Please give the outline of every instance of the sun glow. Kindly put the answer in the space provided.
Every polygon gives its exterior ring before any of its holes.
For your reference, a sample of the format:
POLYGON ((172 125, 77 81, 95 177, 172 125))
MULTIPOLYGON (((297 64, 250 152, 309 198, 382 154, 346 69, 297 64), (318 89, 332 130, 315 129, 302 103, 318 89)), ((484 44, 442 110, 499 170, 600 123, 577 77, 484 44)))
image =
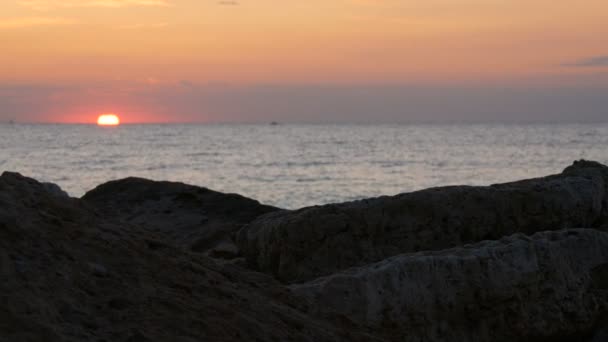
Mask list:
POLYGON ((116 126, 120 124, 120 120, 118 116, 114 114, 103 114, 99 116, 97 120, 97 124, 100 126, 116 126))

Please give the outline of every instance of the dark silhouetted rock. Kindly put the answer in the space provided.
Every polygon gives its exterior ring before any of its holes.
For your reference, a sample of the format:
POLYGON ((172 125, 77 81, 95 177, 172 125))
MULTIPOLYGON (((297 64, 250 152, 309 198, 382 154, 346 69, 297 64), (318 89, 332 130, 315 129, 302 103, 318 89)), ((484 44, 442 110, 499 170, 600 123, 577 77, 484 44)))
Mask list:
POLYGON ((488 341, 581 341, 586 335, 592 335, 597 323, 604 317, 608 303, 608 233, 593 230, 576 229, 538 233, 528 237, 520 233, 497 241, 488 241, 468 246, 436 252, 423 252, 397 256, 374 264, 352 269, 306 283, 293 285, 291 289, 312 304, 310 311, 322 318, 333 319, 340 317, 362 324, 376 331, 382 331, 400 341, 488 341))
POLYGON ((0 175, 0 341, 417 341, 421 342, 466 341, 603 341, 608 331, 608 233, 601 231, 607 227, 607 168, 601 164, 581 161, 554 176, 486 187, 451 187, 431 189, 403 195, 284 212, 237 195, 227 195, 180 183, 158 182, 132 178, 103 184, 80 199, 63 196, 57 189, 12 172, 0 175), (249 222, 237 235, 250 264, 246 263, 232 239, 233 232, 249 222))
POLYGON ((287 282, 305 281, 350 267, 377 261, 397 254, 425 250, 439 250, 483 240, 497 239, 518 232, 529 234, 539 231, 577 227, 596 228, 608 223, 608 167, 594 162, 580 161, 569 167, 561 174, 547 177, 484 187, 460 186, 436 188, 393 196, 272 213, 258 218, 239 233, 238 244, 253 267, 287 282))
MULTIPOLYGON (((59 197, 48 192, 43 184, 14 173, 5 173, 0 178, 0 341, 229 341, 366 341, 375 339, 350 327, 335 326, 297 310, 298 303, 288 290, 269 276, 227 264, 221 265, 204 255, 177 248, 174 243, 162 244, 167 235, 100 215, 100 211, 78 199, 59 197)), ((221 212, 238 218, 237 206, 242 202, 238 199, 221 212)), ((128 199, 113 203, 127 205, 128 199)), ((135 206, 137 196, 133 194, 135 206)))
POLYGON ((55 196, 60 197, 67 198, 69 197, 68 193, 63 190, 57 185, 53 183, 46 182, 42 183, 41 183, 47 192, 55 196))
POLYGON ((161 233, 179 245, 190 248, 197 252, 206 252, 217 257, 233 257, 238 251, 230 235, 260 215, 271 212, 277 209, 236 194, 224 194, 204 188, 173 182, 160 182, 137 178, 128 178, 103 184, 85 194, 82 199, 110 219, 140 226, 148 230, 161 233))

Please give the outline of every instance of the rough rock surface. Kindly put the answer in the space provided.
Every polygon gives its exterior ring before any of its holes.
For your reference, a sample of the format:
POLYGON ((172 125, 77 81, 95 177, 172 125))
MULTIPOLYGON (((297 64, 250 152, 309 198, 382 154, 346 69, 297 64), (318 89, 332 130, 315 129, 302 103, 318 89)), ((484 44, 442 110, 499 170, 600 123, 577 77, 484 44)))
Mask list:
POLYGON ((155 182, 132 178, 104 184, 80 199, 65 196, 60 188, 12 173, 0 175, 0 341, 349 341, 565 341, 604 342, 608 333, 608 249, 606 185, 608 168, 593 162, 578 162, 559 175, 488 187, 449 187, 356 202, 304 209, 296 212, 279 211, 237 195, 226 195, 179 183, 155 182), (207 256, 233 256, 240 252, 231 241, 232 232, 261 214, 265 214, 239 233, 240 241, 255 269, 246 269, 238 259, 228 262, 207 256), (288 280, 317 279, 288 285, 272 275, 288 280))
POLYGON ((262 216, 239 232, 238 244, 251 266, 287 282, 305 281, 350 267, 378 261, 397 254, 426 250, 439 250, 479 241, 496 239, 518 232, 529 234, 539 231, 581 227, 597 228, 608 224, 608 167, 595 162, 581 161, 575 163, 560 174, 546 177, 484 187, 460 186, 435 188, 388 197, 306 208, 295 211, 281 211, 262 216))
POLYGON ((371 336, 359 333, 354 327, 332 325, 297 310, 298 304, 288 290, 268 276, 227 264, 221 265, 199 253, 193 253, 176 247, 163 235, 132 225, 119 225, 78 199, 59 197, 40 183, 13 173, 4 173, 0 178, 0 341, 130 341, 321 341, 374 340, 371 336))
POLYGON ((85 194, 82 199, 109 219, 119 222, 126 222, 143 227, 148 230, 161 233, 181 246, 186 247, 198 252, 209 252, 212 256, 226 257, 235 256, 238 252, 230 235, 260 215, 271 212, 277 209, 236 194, 224 194, 204 188, 173 182, 160 182, 137 178, 127 178, 122 180, 112 181, 101 185, 85 194))
POLYGON ((518 234, 496 241, 488 241, 463 247, 436 252, 423 252, 398 256, 367 266, 352 269, 307 283, 292 286, 292 290, 311 303, 311 311, 316 315, 333 319, 338 317, 364 324, 378 331, 383 331, 400 341, 528 341, 558 340, 577 341, 590 334, 605 312, 608 304, 608 233, 585 229, 540 232, 530 237, 518 234))

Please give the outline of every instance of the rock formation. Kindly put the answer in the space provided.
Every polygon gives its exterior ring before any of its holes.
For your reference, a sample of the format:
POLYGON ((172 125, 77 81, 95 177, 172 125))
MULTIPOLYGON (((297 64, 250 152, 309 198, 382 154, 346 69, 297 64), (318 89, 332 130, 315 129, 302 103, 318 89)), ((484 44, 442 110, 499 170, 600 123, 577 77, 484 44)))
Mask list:
POLYGON ((253 267, 273 275, 286 282, 306 281, 354 266, 378 261, 397 254, 427 250, 440 250, 484 240, 493 240, 518 232, 529 234, 539 231, 581 227, 596 228, 608 223, 608 167, 594 162, 581 161, 574 164, 558 175, 484 187, 458 186, 435 188, 393 196, 272 213, 259 218, 239 232, 239 245, 253 267))
POLYGON ((224 194, 204 188, 173 182, 159 182, 137 178, 129 178, 106 183, 85 194, 82 199, 113 221, 137 225, 147 230, 160 233, 181 246, 200 252, 206 252, 217 257, 234 257, 238 252, 231 236, 235 232, 258 216, 278 209, 263 205, 256 201, 236 194, 224 194))
POLYGON ((345 271, 306 283, 292 286, 293 290, 311 303, 311 312, 318 316, 333 319, 339 317, 361 323, 376 331, 382 331, 401 341, 542 341, 557 337, 570 341, 576 341, 593 329, 608 307, 608 234, 594 230, 574 229, 539 233, 529 236, 518 234, 500 239, 437 252, 422 252, 397 256, 369 265, 345 271))
POLYGON ((4 173, 0 179, 0 341, 268 341, 305 341, 374 340, 371 336, 349 329, 334 326, 295 309, 297 303, 288 290, 268 276, 229 265, 221 265, 199 253, 192 253, 176 246, 162 234, 143 229, 138 225, 127 225, 108 220, 81 200, 59 197, 40 183, 13 173, 4 173))
POLYGON ((130 178, 101 185, 80 199, 67 196, 59 187, 7 172, 0 176, 0 341, 413 341, 428 342, 467 341, 567 341, 600 342, 608 335, 608 232, 608 167, 592 162, 580 161, 553 176, 485 187, 443 187, 394 196, 287 211, 263 205, 238 195, 228 195, 185 184, 130 178))

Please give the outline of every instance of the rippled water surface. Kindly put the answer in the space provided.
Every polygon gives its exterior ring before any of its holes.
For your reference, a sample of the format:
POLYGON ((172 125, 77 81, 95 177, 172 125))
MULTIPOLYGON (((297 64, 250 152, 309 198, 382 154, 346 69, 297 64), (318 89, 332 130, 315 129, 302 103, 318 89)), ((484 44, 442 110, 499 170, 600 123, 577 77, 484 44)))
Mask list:
POLYGON ((289 208, 398 193, 436 186, 456 184, 489 184, 557 173, 576 159, 584 158, 608 163, 608 124, 462 125, 146 125, 125 125, 115 128, 103 128, 85 125, 42 125, 0 124, 0 170, 16 171, 39 180, 57 183, 73 196, 80 196, 97 185, 108 180, 132 176, 185 182, 225 192, 236 192, 268 204, 289 208))

